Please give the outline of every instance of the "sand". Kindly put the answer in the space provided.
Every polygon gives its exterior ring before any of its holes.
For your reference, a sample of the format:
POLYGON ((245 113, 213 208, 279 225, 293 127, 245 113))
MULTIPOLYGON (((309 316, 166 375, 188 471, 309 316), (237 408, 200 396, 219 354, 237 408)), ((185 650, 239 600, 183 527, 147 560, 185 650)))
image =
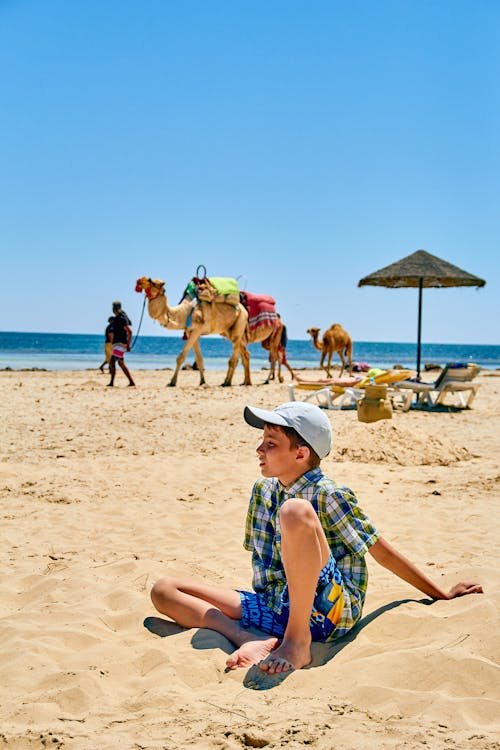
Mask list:
MULTIPOLYGON (((465 578, 482 582, 486 593, 428 605, 426 597, 369 559, 370 581, 364 617, 354 635, 334 646, 315 645, 313 666, 278 678, 264 675, 256 668, 225 673, 225 660, 233 647, 221 636, 209 630, 183 630, 157 615, 148 598, 152 583, 165 572, 195 575, 227 586, 250 587, 250 556, 242 547, 243 525, 251 486, 258 473, 255 450, 259 433, 245 425, 241 413, 246 403, 270 408, 288 399, 286 385, 219 388, 224 373, 207 372, 208 387, 198 388, 196 372, 182 372, 176 389, 165 387, 170 375, 164 371, 136 371, 137 389, 128 388, 120 371, 114 389, 106 388, 107 376, 90 372, 1 372, 1 445, 0 748, 148 749, 330 748, 499 748, 500 698, 498 623, 499 581, 498 524, 500 372, 481 373, 474 408, 462 412, 397 412, 391 421, 359 424, 355 411, 327 411, 335 436, 335 450, 322 464, 326 474, 355 490, 362 506, 385 537, 445 587, 465 578)), ((264 381, 263 372, 254 372, 254 383, 264 381)))

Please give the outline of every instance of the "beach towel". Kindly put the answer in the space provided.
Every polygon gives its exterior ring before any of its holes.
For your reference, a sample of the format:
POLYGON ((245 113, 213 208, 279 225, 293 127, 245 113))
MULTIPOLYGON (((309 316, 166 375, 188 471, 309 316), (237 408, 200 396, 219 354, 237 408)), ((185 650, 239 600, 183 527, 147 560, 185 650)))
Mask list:
POLYGON ((325 387, 331 385, 346 387, 354 387, 359 384, 362 380, 361 376, 348 376, 314 379, 305 378, 295 373, 295 378, 299 384, 310 385, 314 386, 316 385, 325 387))
POLYGON ((247 309, 249 318, 248 326, 251 333, 264 326, 270 326, 274 327, 278 325, 278 319, 275 307, 275 302, 274 298, 268 295, 258 295, 247 292, 241 292, 240 297, 242 302, 247 309))

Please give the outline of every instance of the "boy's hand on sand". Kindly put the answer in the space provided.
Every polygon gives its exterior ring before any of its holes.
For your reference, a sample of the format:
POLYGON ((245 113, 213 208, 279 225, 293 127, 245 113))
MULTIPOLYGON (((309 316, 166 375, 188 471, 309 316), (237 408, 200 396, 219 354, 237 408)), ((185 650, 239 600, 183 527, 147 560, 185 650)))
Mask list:
POLYGON ((468 594, 483 593, 483 589, 481 585, 482 584, 465 582, 460 582, 451 588, 446 598, 450 599, 466 595, 468 594))

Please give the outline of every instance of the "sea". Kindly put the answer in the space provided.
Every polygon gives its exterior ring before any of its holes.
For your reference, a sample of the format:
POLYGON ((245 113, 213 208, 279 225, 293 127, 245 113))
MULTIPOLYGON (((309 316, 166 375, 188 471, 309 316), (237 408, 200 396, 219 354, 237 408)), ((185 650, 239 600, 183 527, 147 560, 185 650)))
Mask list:
MULTIPOLYGON (((95 370, 103 361, 103 335, 88 334, 0 332, 0 370, 95 370)), ((474 363, 483 368, 494 370, 500 368, 500 345, 446 344, 423 343, 421 350, 421 369, 427 364, 442 366, 449 362, 474 363)), ((177 336, 138 336, 133 342, 132 351, 125 356, 129 369, 157 370, 174 368, 176 359, 184 344, 181 334, 177 336)), ((416 343, 355 341, 353 347, 353 361, 385 369, 398 365, 410 369, 416 369, 416 343)), ((206 336, 200 341, 206 370, 225 370, 231 351, 231 343, 220 336, 206 336)), ((311 339, 302 340, 288 339, 287 356, 291 366, 298 369, 317 368, 319 364, 320 352, 314 348, 311 339)), ((252 369, 260 369, 268 365, 268 353, 258 343, 249 346, 252 369)), ((186 360, 187 365, 194 363, 194 356, 191 351, 186 360)), ((333 355, 332 364, 339 362, 338 355, 333 355)))

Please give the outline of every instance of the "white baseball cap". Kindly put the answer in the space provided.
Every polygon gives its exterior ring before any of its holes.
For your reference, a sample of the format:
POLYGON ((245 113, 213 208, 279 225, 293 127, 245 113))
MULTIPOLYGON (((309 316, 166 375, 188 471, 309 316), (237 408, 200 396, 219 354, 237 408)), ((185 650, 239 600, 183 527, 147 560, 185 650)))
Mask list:
POLYGON ((246 406, 244 410, 244 417, 247 423, 253 427, 263 429, 266 423, 284 427, 292 427, 306 441, 321 459, 329 454, 332 444, 332 432, 329 420, 322 410, 314 404, 303 402, 287 402, 270 411, 254 407, 246 406))

